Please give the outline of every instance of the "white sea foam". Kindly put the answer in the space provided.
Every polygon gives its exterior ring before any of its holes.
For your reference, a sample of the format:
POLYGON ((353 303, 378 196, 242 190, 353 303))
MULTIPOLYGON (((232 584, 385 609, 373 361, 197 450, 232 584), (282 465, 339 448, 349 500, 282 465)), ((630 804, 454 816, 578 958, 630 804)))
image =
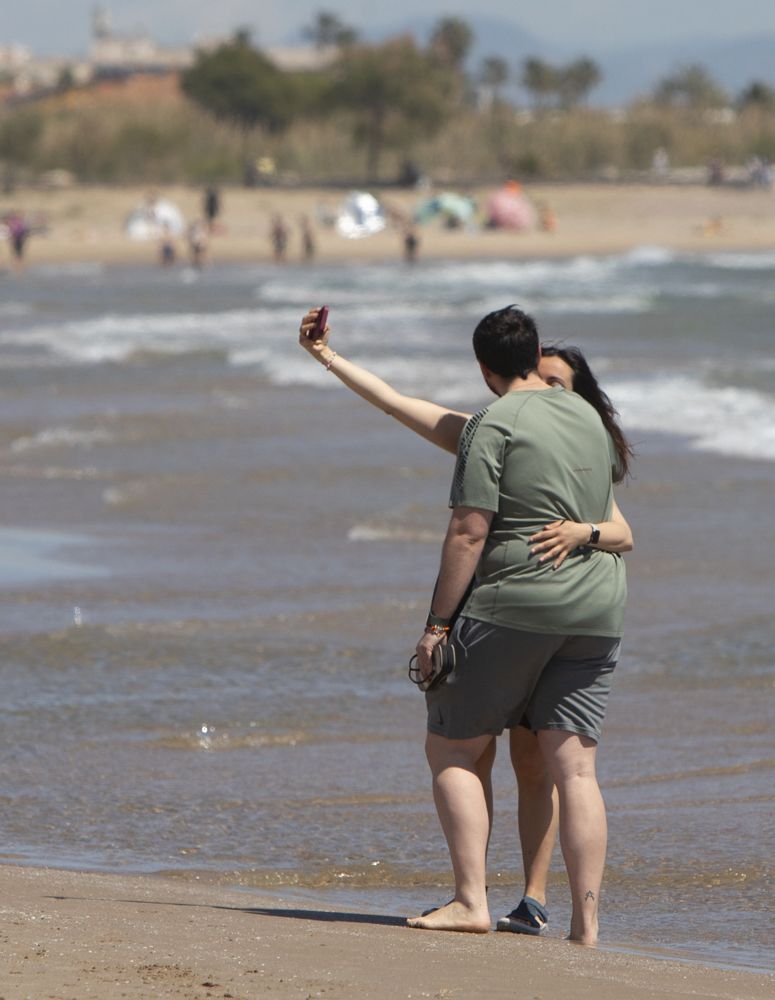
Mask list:
POLYGON ((415 529, 399 526, 363 524, 355 526, 348 531, 347 537, 349 541, 359 542, 384 541, 394 542, 399 541, 429 543, 435 544, 443 540, 443 534, 425 529, 415 529))
POLYGON ((33 435, 18 438, 11 442, 11 450, 15 453, 21 453, 33 450, 68 447, 92 448, 96 444, 106 443, 113 440, 113 436, 105 430, 99 428, 92 430, 78 430, 67 427, 54 427, 44 429, 33 435))
POLYGON ((258 335, 267 333, 267 327, 276 330, 284 336, 298 324, 299 312, 290 308, 282 310, 235 310, 216 313, 169 313, 120 315, 108 314, 88 320, 36 326, 27 329, 6 331, 0 335, 0 344, 43 347, 56 357, 74 362, 121 362, 141 352, 149 352, 174 355, 191 352, 254 345, 258 335))
POLYGON ((764 251, 759 253, 727 252, 710 253, 699 258, 701 263, 722 269, 737 270, 762 270, 766 271, 775 270, 775 252, 764 251))
POLYGON ((627 265, 646 266, 663 266, 674 262, 679 257, 676 252, 658 245, 644 245, 634 248, 622 256, 621 261, 627 265))
POLYGON ((605 387, 614 400, 626 427, 688 437, 692 449, 726 455, 771 461, 775 461, 775 397, 760 392, 729 387, 716 388, 686 375, 646 380, 611 382, 605 387))

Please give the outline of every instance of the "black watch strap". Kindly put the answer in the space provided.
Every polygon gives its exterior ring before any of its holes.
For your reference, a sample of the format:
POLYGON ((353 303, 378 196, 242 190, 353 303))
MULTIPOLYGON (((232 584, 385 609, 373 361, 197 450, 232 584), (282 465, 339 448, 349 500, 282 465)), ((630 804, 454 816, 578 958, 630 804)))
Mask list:
POLYGON ((598 544, 600 537, 600 528, 595 524, 590 524, 591 532, 589 540, 587 544, 594 545, 598 544))

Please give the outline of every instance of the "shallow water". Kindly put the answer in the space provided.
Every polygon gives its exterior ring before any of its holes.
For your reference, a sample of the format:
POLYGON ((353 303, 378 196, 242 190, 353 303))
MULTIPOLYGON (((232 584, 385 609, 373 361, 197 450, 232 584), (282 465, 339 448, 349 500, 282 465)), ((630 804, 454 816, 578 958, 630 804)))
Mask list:
MULTIPOLYGON (((4 757, 0 789, 5 857, 36 863, 219 879, 350 908, 403 913, 438 902, 449 890, 448 860, 430 800, 422 751, 423 703, 405 677, 405 662, 424 618, 444 527, 451 461, 353 397, 295 346, 298 316, 310 303, 328 301, 338 349, 408 390, 473 409, 487 401, 470 359, 470 330, 483 312, 516 299, 534 309, 546 337, 581 343, 619 409, 639 452, 635 479, 618 494, 634 529, 627 636, 600 753, 601 778, 609 808, 610 850, 604 893, 604 940, 619 946, 670 951, 733 965, 772 967, 773 743, 772 731, 775 421, 772 255, 718 255, 692 259, 649 248, 621 257, 567 261, 422 263, 417 267, 215 268, 205 273, 41 268, 0 286, 0 468, 3 474, 0 568, 4 757)), ((489 868, 493 913, 511 910, 521 891, 513 814, 514 784, 503 745, 496 766, 496 821, 489 868)), ((550 895, 552 936, 566 932, 569 899, 558 851, 550 895)))

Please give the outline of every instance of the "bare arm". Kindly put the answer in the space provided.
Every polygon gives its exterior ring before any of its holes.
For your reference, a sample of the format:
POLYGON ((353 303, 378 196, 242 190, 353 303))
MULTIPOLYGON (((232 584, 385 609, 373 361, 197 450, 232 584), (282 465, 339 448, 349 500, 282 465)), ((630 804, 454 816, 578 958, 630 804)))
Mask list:
MULTIPOLYGON (((541 553, 539 562, 552 560, 555 569, 559 568, 570 553, 577 548, 588 545, 591 531, 590 524, 564 520, 553 522, 530 538, 533 554, 541 553)), ((629 525, 614 499, 612 509, 611 520, 596 524, 600 531, 599 541, 592 547, 610 552, 621 553, 633 550, 633 536, 629 525)))
POLYGON ((457 450, 460 435, 470 415, 449 409, 428 401, 400 394, 387 383, 367 370, 342 357, 328 346, 329 327, 323 337, 314 341, 309 336, 319 309, 312 309, 303 319, 300 328, 299 342, 302 347, 336 376, 345 385, 372 405, 393 417, 405 426, 435 445, 454 454, 457 450))
MULTIPOLYGON (((474 574, 486 540, 493 517, 493 512, 467 507, 458 507, 453 510, 442 550, 441 565, 432 610, 433 615, 443 619, 451 618, 459 604, 474 574)), ((426 677, 431 668, 431 655, 433 647, 446 639, 446 634, 434 634, 426 631, 418 643, 416 649, 421 674, 426 677)))

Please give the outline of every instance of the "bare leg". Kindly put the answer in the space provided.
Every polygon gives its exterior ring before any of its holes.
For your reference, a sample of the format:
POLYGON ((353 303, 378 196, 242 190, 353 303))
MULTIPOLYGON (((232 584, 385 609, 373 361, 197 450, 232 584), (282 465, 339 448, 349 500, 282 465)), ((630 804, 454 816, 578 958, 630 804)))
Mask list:
POLYGON ((493 823, 493 802, 492 771, 496 755, 496 739, 491 739, 489 745, 476 763, 476 772, 479 777, 483 787, 488 815, 488 849, 493 823))
POLYGON ((463 931, 483 933, 490 929, 491 923, 487 904, 485 880, 486 856, 490 825, 485 788, 477 769, 478 763, 494 739, 489 735, 467 740, 452 740, 429 732, 426 742, 426 751, 433 778, 434 800, 450 853, 455 880, 455 895, 453 901, 426 915, 408 919, 408 925, 417 928, 463 931))
POLYGON ((525 893, 543 905, 546 901, 546 885, 559 822, 556 790, 545 763, 538 740, 532 732, 524 727, 518 726, 510 731, 510 744, 511 758, 518 784, 518 825, 525 878, 525 893))
POLYGON ((598 934, 598 906, 607 845, 607 828, 604 802, 597 781, 595 769, 596 742, 589 738, 562 731, 542 730, 538 735, 540 746, 559 794, 560 841, 570 884, 573 906, 569 939, 587 945, 596 945, 598 934))

